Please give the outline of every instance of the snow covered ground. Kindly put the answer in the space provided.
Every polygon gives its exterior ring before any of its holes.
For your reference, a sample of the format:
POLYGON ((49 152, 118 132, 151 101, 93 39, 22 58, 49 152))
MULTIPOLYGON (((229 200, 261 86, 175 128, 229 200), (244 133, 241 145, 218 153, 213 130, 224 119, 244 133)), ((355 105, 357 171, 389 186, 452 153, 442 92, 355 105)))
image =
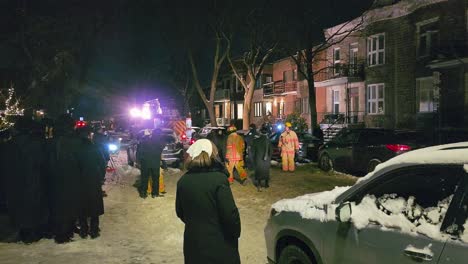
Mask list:
MULTIPOLYGON (((139 176, 139 171, 126 165, 126 157, 122 151, 120 156, 115 157, 116 173, 108 173, 106 183, 104 187, 108 194, 105 200, 105 215, 101 217, 101 236, 97 239, 81 239, 76 234, 73 242, 61 245, 56 244, 51 240, 44 239, 31 245, 25 245, 21 243, 0 243, 0 264, 18 263, 140 263, 183 263, 183 255, 182 250, 184 225, 175 215, 175 192, 176 182, 182 174, 181 170, 171 169, 165 174, 165 181, 167 194, 162 198, 148 198, 144 200, 139 197, 136 189, 133 185, 139 176)), ((308 176, 301 172, 291 173, 283 173, 276 168, 272 174, 271 188, 265 191, 257 192, 256 188, 249 182, 246 187, 236 183, 231 187, 240 211, 242 226, 242 230, 240 242, 240 252, 242 263, 251 264, 266 263, 266 252, 263 231, 273 203, 284 198, 290 198, 317 191, 318 181, 343 181, 343 185, 354 182, 353 177, 341 175, 326 175, 308 176)))

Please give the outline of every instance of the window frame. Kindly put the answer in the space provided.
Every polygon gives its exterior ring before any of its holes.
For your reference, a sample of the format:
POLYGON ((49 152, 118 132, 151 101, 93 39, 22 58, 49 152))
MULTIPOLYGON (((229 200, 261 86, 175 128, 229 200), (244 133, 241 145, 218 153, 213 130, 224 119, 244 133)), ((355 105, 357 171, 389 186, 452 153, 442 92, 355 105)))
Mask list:
POLYGON ((367 63, 368 67, 383 65, 386 63, 386 51, 385 53, 386 45, 386 33, 377 33, 379 34, 375 34, 368 37, 366 42, 367 48, 367 63), (380 47, 379 37, 383 35, 383 47, 384 48, 380 47), (382 60, 382 63, 379 63, 379 55, 382 51, 383 55, 382 60), (375 55, 375 63, 372 63, 372 56, 375 55), (376 46, 374 50, 374 39, 376 40, 375 42, 376 46))
POLYGON ((427 77, 417 78, 416 81, 416 107, 417 113, 430 113, 437 112, 437 107, 435 103, 434 96, 434 85, 433 87, 434 80, 433 76, 429 76, 427 77), (427 89, 429 92, 429 94, 426 96, 431 99, 430 101, 432 104, 432 110, 425 111, 421 111, 421 83, 425 81, 429 81, 431 85, 432 84, 431 88, 427 89), (430 92, 432 87, 432 98, 430 92))
POLYGON ((338 75, 340 74, 341 56, 341 48, 339 47, 337 47, 333 49, 333 71, 334 75, 338 75), (338 56, 335 55, 339 54, 338 55, 338 56))
POLYGON ((271 102, 265 102, 265 113, 267 116, 269 111, 270 115, 274 114, 273 113, 273 103, 271 102))
POLYGON ((340 113, 339 108, 340 110, 340 90, 332 90, 332 97, 331 95, 332 101, 332 113, 334 114, 338 114, 340 113), (336 110, 335 107, 338 106, 338 111, 334 111, 336 110), (337 98, 335 98, 335 94, 337 94, 337 98))
POLYGON ((366 111, 368 115, 384 115, 385 113, 385 83, 376 83, 372 84, 368 84, 366 88, 366 111), (375 98, 371 98, 371 94, 372 96, 371 90, 374 86, 376 88, 375 90, 376 96, 375 98), (376 111, 375 112, 371 111, 372 109, 372 103, 376 103, 376 108, 375 106, 376 111), (379 87, 382 87, 382 98, 379 98, 379 87), (382 110, 380 113, 379 108, 379 102, 382 102, 382 110))
POLYGON ((243 114, 244 108, 243 110, 244 103, 237 103, 237 119, 243 119, 243 114))
POLYGON ((263 113, 262 114, 263 107, 263 103, 261 102, 254 102, 254 117, 261 117, 263 113))
POLYGON ((439 17, 437 16, 438 17, 433 17, 433 18, 422 21, 416 23, 416 38, 417 42, 416 49, 416 53, 418 58, 422 58, 431 56, 431 51, 432 47, 436 46, 438 43, 434 43, 433 39, 432 41, 433 32, 437 32, 435 33, 440 36, 440 29, 437 24, 437 26, 438 30, 434 31, 427 31, 422 34, 421 33, 421 27, 426 26, 431 24, 435 24, 439 22, 439 17), (421 54, 421 38, 423 35, 426 36, 426 49, 424 54, 421 54))

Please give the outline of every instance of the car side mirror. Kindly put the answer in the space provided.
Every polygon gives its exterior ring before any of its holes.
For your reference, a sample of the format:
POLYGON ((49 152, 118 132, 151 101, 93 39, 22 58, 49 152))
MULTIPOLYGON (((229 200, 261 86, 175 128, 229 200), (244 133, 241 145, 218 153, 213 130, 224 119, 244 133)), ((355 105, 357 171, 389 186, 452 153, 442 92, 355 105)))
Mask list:
POLYGON ((336 209, 335 213, 336 215, 336 220, 340 222, 349 222, 351 219, 352 210, 351 207, 351 203, 347 202, 340 204, 336 209))

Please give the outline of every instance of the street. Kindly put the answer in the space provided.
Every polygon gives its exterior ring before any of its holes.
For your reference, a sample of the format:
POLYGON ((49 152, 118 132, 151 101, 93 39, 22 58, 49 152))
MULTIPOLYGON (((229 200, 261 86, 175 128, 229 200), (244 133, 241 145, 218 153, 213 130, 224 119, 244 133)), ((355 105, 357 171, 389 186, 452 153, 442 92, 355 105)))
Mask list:
MULTIPOLYGON (((162 198, 148 198, 144 200, 140 198, 134 184, 139 175, 139 170, 128 166, 125 153, 121 152, 119 156, 114 157, 116 172, 107 174, 104 188, 109 195, 104 199, 105 207, 105 213, 101 218, 101 236, 95 240, 89 239, 82 239, 75 235, 74 242, 65 244, 57 244, 51 239, 43 239, 39 242, 28 245, 20 243, 0 243, 0 263, 6 264, 15 263, 153 263, 183 263, 183 235, 184 225, 177 217, 175 213, 175 192, 177 180, 183 173, 177 169, 170 169, 165 173, 166 195, 162 198)), ((271 204, 283 198, 291 198, 303 194, 332 189, 335 185, 344 186, 354 184, 355 178, 344 174, 324 173, 317 169, 314 164, 300 165, 295 173, 284 173, 277 167, 272 167, 270 188, 259 193, 250 181, 245 187, 236 182, 231 186, 241 216, 242 230, 239 244, 242 263, 266 263, 266 250, 263 232, 270 210, 271 204)))

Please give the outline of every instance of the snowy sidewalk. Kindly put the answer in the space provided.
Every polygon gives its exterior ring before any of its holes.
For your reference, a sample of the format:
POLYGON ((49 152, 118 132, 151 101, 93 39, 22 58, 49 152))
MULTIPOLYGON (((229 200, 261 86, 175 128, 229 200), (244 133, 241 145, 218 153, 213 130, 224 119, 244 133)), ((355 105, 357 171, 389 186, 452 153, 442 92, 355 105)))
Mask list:
MULTIPOLYGON (((101 237, 95 240, 79 238, 76 234, 74 241, 68 244, 58 245, 52 240, 43 239, 31 245, 26 245, 19 243, 0 243, 0 263, 4 264, 23 263, 68 263, 155 263, 183 263, 183 235, 184 225, 177 217, 175 213, 175 192, 176 184, 182 173, 179 169, 169 169, 165 175, 165 181, 167 194, 162 198, 148 198, 144 200, 139 198, 137 189, 133 186, 139 175, 139 170, 126 165, 126 158, 124 151, 119 156, 114 158, 117 172, 107 174, 104 189, 108 192, 108 197, 104 198, 105 208, 105 214, 101 218, 101 237)), ((253 264, 266 263, 266 250, 263 232, 272 204, 282 198, 289 198, 315 191, 316 182, 325 180, 330 181, 343 180, 343 185, 347 185, 355 180, 348 176, 334 175, 305 176, 305 173, 283 173, 273 168, 272 173, 271 189, 258 193, 256 189, 250 182, 246 187, 235 183, 232 188, 241 217, 242 227, 241 238, 239 244, 242 263, 253 264)))

